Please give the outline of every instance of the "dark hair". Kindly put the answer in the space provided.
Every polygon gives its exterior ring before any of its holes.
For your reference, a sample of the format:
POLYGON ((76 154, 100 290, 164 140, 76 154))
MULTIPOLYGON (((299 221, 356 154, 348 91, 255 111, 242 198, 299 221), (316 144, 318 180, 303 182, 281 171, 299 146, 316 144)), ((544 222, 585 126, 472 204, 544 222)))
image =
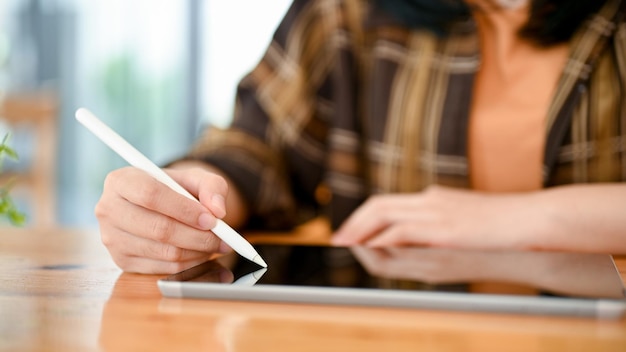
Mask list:
MULTIPOLYGON (((540 46, 548 46, 568 41, 588 16, 595 13, 605 4, 607 0, 531 0, 529 21, 522 27, 519 33, 521 37, 525 38, 540 46)), ((429 29, 439 35, 446 35, 454 23, 471 18, 471 8, 462 0, 373 0, 375 7, 382 10, 408 26, 415 28, 429 29)))

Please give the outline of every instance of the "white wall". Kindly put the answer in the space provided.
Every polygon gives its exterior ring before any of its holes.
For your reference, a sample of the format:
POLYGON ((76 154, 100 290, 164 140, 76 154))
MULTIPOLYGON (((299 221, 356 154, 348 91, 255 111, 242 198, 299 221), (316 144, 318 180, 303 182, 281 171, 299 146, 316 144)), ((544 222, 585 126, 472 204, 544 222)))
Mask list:
POLYGON ((205 61, 202 83, 203 118, 214 125, 224 127, 231 121, 236 85, 243 75, 250 71, 260 59, 270 41, 271 36, 290 5, 292 0, 273 0, 269 1, 247 0, 207 0, 205 5, 204 26, 204 52, 203 56, 205 61))

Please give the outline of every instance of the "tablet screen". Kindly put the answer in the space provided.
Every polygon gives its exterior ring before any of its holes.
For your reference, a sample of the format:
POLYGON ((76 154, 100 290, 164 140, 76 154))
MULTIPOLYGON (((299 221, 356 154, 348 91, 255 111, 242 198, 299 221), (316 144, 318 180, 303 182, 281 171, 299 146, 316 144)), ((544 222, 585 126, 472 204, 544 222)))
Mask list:
POLYGON ((442 292, 481 294, 511 295, 624 300, 624 284, 610 255, 573 253, 520 251, 487 251, 410 247, 377 249, 362 247, 339 247, 272 245, 256 245, 256 249, 268 264, 268 269, 263 268, 233 253, 221 257, 161 280, 160 284, 170 282, 205 283, 247 288, 272 286, 289 287, 368 289, 379 291, 442 292))
POLYGON ((626 306, 623 283, 610 255, 573 253, 516 251, 486 251, 431 248, 401 248, 329 247, 277 245, 257 245, 256 249, 268 264, 268 268, 263 268, 233 253, 202 264, 158 281, 158 287, 165 297, 317 304, 352 305, 439 310, 475 311, 498 313, 535 314, 620 319, 625 316, 626 306))

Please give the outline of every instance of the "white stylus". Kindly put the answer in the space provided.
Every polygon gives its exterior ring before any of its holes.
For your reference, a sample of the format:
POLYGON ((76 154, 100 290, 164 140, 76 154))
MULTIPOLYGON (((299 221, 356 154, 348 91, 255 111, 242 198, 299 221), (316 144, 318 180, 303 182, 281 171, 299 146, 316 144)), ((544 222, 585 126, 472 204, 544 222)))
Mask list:
MULTIPOLYGON (((199 201, 160 168, 151 161, 88 110, 84 108, 81 108, 76 111, 76 119, 112 149, 133 166, 143 170, 161 182, 180 194, 195 201, 199 201)), ((250 243, 223 221, 218 218, 216 225, 211 231, 234 250, 244 257, 264 267, 268 266, 250 243)))

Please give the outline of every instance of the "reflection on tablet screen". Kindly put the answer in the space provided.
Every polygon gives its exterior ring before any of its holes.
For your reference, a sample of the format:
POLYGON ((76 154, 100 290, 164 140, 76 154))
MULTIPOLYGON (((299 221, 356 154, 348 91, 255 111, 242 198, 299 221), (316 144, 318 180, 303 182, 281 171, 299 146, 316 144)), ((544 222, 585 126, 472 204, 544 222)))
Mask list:
POLYGON ((328 247, 272 245, 257 245, 256 249, 269 265, 266 270, 233 253, 203 264, 167 278, 166 281, 186 281, 220 283, 251 286, 268 285, 369 288, 422 291, 462 292, 614 299, 624 299, 624 286, 610 255, 573 253, 506 251, 484 251, 410 247, 377 249, 361 247, 328 247))

